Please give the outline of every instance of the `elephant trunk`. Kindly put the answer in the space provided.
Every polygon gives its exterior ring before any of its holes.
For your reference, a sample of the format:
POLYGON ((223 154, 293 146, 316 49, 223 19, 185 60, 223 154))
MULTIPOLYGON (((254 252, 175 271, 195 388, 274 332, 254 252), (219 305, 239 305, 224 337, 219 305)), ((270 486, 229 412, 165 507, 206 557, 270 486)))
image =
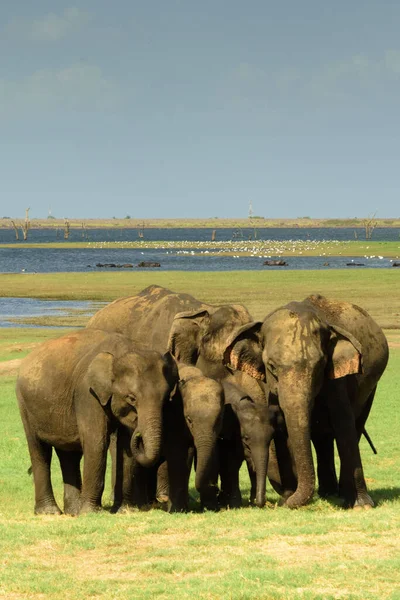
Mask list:
POLYGON ((200 495, 202 506, 211 510, 215 510, 218 504, 217 500, 218 488, 217 486, 218 472, 216 456, 216 439, 211 439, 208 437, 204 439, 196 440, 195 446, 196 448, 196 467, 195 486, 200 495))
POLYGON ((131 451, 136 461, 142 466, 146 468, 153 466, 159 460, 161 452, 162 434, 162 415, 160 409, 159 413, 154 413, 144 418, 144 415, 138 417, 138 425, 131 438, 131 451))
POLYGON ((267 474, 268 454, 268 448, 267 452, 258 457, 254 460, 254 464, 256 472, 256 494, 255 503, 257 507, 261 508, 265 506, 266 498, 266 478, 267 474))
POLYGON ((315 474, 311 448, 310 433, 311 424, 310 426, 312 399, 310 393, 299 394, 299 393, 289 395, 279 386, 279 402, 284 413, 290 446, 291 446, 296 467, 298 479, 297 487, 294 493, 286 499, 285 505, 291 508, 297 508, 306 504, 311 498, 314 492, 315 486, 315 474))

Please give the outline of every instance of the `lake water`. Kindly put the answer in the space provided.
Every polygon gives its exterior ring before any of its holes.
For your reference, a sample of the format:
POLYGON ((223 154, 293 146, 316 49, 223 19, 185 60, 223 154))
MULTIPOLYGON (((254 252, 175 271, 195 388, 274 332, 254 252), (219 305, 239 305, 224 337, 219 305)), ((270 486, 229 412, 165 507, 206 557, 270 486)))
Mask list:
MULTIPOLYGON (((253 239, 262 240, 327 240, 354 241, 356 235, 359 240, 365 239, 365 230, 361 228, 264 228, 260 229, 248 228, 227 228, 216 230, 216 241, 245 240, 253 239)), ((119 229, 115 228, 105 229, 70 229, 69 240, 64 240, 62 230, 51 229, 30 229, 28 239, 30 243, 58 242, 107 241, 139 241, 138 229, 119 229)), ((193 228, 152 229, 143 229, 144 241, 210 241, 214 229, 210 228, 197 229, 193 228)), ((400 240, 400 228, 376 228, 373 232, 373 240, 380 241, 395 241, 400 240)), ((23 241, 16 241, 14 230, 10 229, 0 229, 0 243, 15 243, 16 246, 23 245, 23 241)))
POLYGON ((89 317, 100 308, 101 303, 94 303, 90 301, 50 301, 31 298, 0 298, 0 327, 35 327, 35 325, 13 323, 10 319, 19 318, 49 316, 61 316, 70 314, 70 310, 79 310, 89 317))
MULTIPOLYGON (((0 243, 13 243, 13 248, 0 248, 0 273, 71 272, 115 271, 120 269, 110 267, 106 269, 97 267, 97 263, 131 264, 135 265, 144 260, 158 262, 162 267, 151 269, 156 277, 157 271, 202 271, 316 269, 342 269, 389 268, 393 265, 389 259, 376 256, 360 257, 291 256, 285 257, 288 267, 270 267, 262 265, 266 257, 258 256, 224 256, 204 250, 200 255, 189 247, 179 250, 168 248, 168 242, 207 242, 211 240, 212 229, 148 229, 144 231, 145 241, 166 241, 156 249, 110 248, 62 249, 24 248, 22 241, 16 242, 13 229, 0 229, 0 243), (364 266, 348 267, 347 263, 360 263, 364 266)), ((310 229, 257 229, 217 229, 216 242, 235 241, 238 247, 252 247, 252 242, 249 238, 274 241, 270 254, 273 258, 279 256, 279 243, 285 240, 292 240, 294 245, 298 243, 319 243, 324 240, 351 241, 355 239, 354 228, 334 229, 330 228, 310 229)), ((10 318, 68 314, 70 310, 85 310, 89 316, 100 307, 90 302, 60 301, 48 301, 31 298, 0 298, 0 327, 14 327, 18 325, 9 321, 10 318)), ((94 229, 85 231, 82 238, 82 230, 71 229, 68 241, 109 242, 138 241, 138 229, 94 229)), ((64 242, 61 230, 58 236, 54 229, 39 229, 29 231, 29 242, 64 242)), ((374 229, 373 239, 379 241, 396 241, 400 241, 398 229, 374 229)), ((364 229, 358 229, 357 234, 359 241, 365 237, 364 229)), ((135 267, 123 271, 132 272, 139 270, 135 267)))
MULTIPOLYGON (((161 263, 161 268, 152 270, 173 271, 219 271, 242 270, 287 269, 388 268, 393 264, 389 259, 369 256, 361 259, 350 256, 342 257, 325 257, 321 248, 321 256, 312 257, 296 256, 285 258, 289 266, 284 267, 268 267, 262 266, 266 256, 275 258, 280 256, 279 243, 285 240, 292 240, 294 245, 297 243, 310 244, 333 240, 344 241, 351 241, 355 239, 354 228, 333 229, 323 228, 306 230, 297 228, 283 229, 257 229, 257 240, 274 240, 268 255, 238 256, 224 256, 206 251, 199 255, 198 251, 189 247, 179 250, 168 248, 168 242, 207 242, 211 240, 212 229, 148 229, 144 231, 145 241, 164 240, 157 249, 124 248, 114 249, 107 248, 63 249, 24 248, 23 242, 16 242, 13 230, 0 229, 0 243, 13 243, 14 248, 0 248, 0 272, 6 273, 35 272, 87 272, 99 270, 98 263, 131 264, 136 265, 143 260, 161 263), (362 263, 362 267, 347 267, 348 262, 362 263)), ((88 242, 109 242, 138 241, 138 233, 136 229, 87 229, 88 242)), ((238 247, 252 246, 252 240, 247 239, 255 235, 254 229, 220 229, 216 231, 216 242, 231 241, 237 242, 238 247)), ((29 231, 29 242, 57 242, 56 231, 47 229, 29 231)), ((373 240, 399 241, 399 256, 400 254, 400 241, 398 229, 374 229, 373 240)), ((69 241, 82 241, 82 230, 71 230, 69 241)), ((366 236, 361 228, 358 232, 358 239, 366 236)), ((113 266, 101 270, 116 270, 113 266)), ((63 242, 63 238, 57 240, 63 242)))

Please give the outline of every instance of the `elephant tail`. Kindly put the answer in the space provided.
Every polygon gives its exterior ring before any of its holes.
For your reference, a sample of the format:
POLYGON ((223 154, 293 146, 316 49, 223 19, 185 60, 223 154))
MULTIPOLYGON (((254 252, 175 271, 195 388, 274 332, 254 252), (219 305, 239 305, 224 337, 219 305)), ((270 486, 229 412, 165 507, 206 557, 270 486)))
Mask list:
POLYGON ((364 436, 368 442, 374 454, 376 455, 377 453, 376 447, 374 445, 369 435, 364 427, 362 432, 364 436))

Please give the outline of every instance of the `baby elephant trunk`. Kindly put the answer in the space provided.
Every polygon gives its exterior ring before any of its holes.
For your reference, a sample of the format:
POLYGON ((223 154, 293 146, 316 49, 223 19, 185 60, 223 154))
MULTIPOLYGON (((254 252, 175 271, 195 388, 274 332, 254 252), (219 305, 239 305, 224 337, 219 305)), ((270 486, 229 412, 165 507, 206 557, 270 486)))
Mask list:
POLYGON ((138 419, 138 425, 131 439, 131 450, 134 458, 140 465, 146 468, 154 466, 159 459, 161 454, 162 432, 161 410, 158 414, 153 414, 146 419, 138 419))

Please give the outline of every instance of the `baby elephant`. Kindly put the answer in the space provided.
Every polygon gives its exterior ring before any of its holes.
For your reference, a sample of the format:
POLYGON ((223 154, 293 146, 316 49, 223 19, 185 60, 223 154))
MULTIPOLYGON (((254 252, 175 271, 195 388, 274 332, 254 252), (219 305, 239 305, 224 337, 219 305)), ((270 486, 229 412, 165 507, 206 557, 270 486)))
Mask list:
POLYGON ((222 426, 224 403, 224 392, 220 383, 207 377, 196 367, 179 364, 180 382, 173 402, 168 403, 165 412, 165 455, 168 466, 169 492, 169 511, 182 511, 188 509, 188 487, 191 463, 191 458, 194 454, 196 470, 195 485, 200 494, 201 507, 211 510, 218 510, 218 488, 216 484, 218 475, 218 465, 217 442, 222 426))
POLYGON ((178 380, 177 364, 168 352, 163 356, 156 351, 139 350, 132 341, 122 335, 95 330, 84 330, 44 343, 23 361, 18 378, 16 391, 31 458, 35 489, 35 513, 61 514, 54 498, 50 475, 51 454, 54 446, 60 461, 64 485, 64 512, 72 515, 99 509, 104 486, 107 450, 111 433, 121 424, 132 432, 131 451, 138 464, 149 467, 159 459, 161 445, 163 408, 178 380), (81 478, 80 462, 84 455, 83 482, 81 478))

